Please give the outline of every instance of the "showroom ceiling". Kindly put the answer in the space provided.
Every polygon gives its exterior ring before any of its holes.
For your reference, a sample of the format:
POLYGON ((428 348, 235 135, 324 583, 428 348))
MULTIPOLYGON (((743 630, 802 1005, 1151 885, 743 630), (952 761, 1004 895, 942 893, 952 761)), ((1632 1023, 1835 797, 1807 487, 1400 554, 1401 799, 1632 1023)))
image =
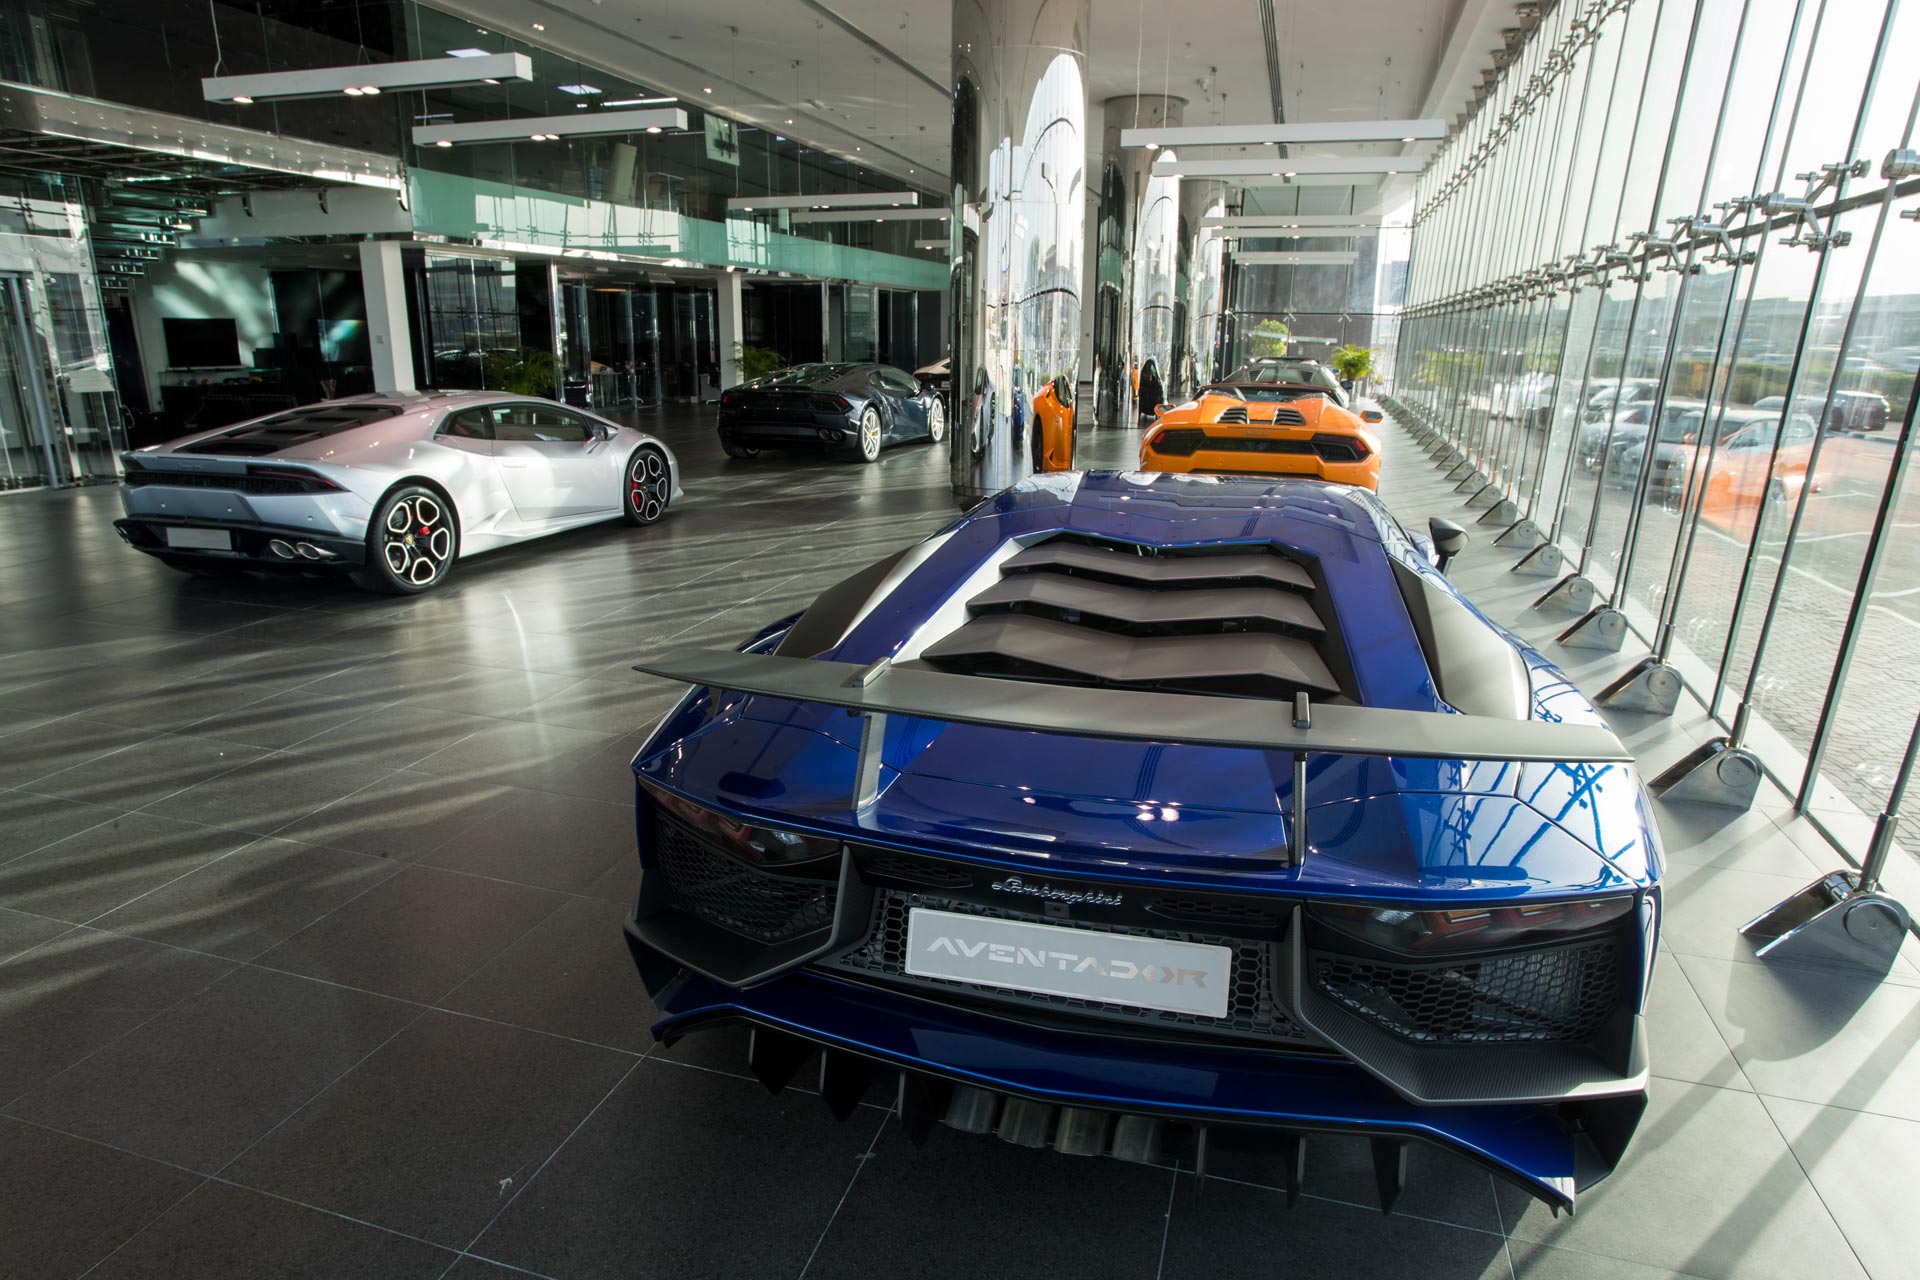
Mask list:
MULTIPOLYGON (((609 71, 782 132, 905 179, 944 175, 948 155, 949 0, 702 0, 440 0, 444 7, 510 36, 538 43, 609 71)), ((1271 123, 1276 95, 1289 121, 1441 116, 1452 119, 1515 16, 1513 0, 1347 0, 1335 11, 1314 0, 1271 0, 1273 60, 1281 84, 1273 93, 1261 0, 1208 0, 1184 6, 1143 0, 1094 0, 1089 88, 1094 102, 1131 93, 1165 93, 1187 99, 1186 124, 1271 123)), ((1355 208, 1376 208, 1403 199, 1408 179, 1396 187, 1364 186, 1352 193, 1355 208)), ((1295 154, 1379 152, 1383 147, 1302 148, 1295 154)), ((1235 150, 1189 150, 1195 158, 1232 155, 1235 150)), ((1088 140, 1097 151, 1100 133, 1097 113, 1088 140)), ((1318 206, 1332 195, 1321 190, 1308 198, 1318 206)))

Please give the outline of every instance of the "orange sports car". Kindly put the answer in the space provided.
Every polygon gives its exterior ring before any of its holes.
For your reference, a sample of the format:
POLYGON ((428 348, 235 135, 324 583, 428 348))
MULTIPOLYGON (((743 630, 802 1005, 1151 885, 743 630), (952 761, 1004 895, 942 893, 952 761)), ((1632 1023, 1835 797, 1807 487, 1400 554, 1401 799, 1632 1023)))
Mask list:
POLYGON ((1268 359, 1243 366, 1226 379, 1203 387, 1195 398, 1179 405, 1162 405, 1141 446, 1141 471, 1307 476, 1377 490, 1381 442, 1368 425, 1382 420, 1379 410, 1351 408, 1345 388, 1323 364, 1306 359, 1268 359))

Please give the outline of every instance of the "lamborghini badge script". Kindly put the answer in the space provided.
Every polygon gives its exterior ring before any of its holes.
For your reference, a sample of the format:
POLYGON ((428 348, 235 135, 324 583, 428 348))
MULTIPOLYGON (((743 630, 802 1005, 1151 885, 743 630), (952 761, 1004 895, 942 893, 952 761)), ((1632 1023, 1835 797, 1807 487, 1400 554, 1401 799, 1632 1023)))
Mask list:
POLYGON ((1206 989, 1206 971, 1152 963, 1142 964, 1123 959, 1106 959, 1096 956, 1004 943, 972 942, 946 935, 937 935, 924 949, 929 954, 944 954, 967 959, 982 958, 993 962, 1032 967, 1050 968, 1069 973, 1094 973, 1110 978, 1206 989))
POLYGON ((1123 899, 1121 894, 1097 890, 1083 890, 1059 889, 1049 884, 1031 885, 1016 877, 1010 877, 993 883, 991 887, 994 891, 1042 899, 1047 901, 1110 906, 1122 905, 1123 899))

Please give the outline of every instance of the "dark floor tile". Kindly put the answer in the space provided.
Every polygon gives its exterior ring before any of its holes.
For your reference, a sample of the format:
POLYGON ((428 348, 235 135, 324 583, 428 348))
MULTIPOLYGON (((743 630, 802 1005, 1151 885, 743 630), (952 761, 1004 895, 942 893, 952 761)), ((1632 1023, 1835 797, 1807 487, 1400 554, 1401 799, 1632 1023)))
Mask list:
POLYGON ((611 745, 616 739, 615 735, 531 721, 499 720, 419 761, 419 771, 522 786, 529 774, 539 772, 589 751, 611 745))
POLYGON ((584 892, 621 861, 636 858, 635 812, 633 807, 536 791, 517 792, 505 807, 488 815, 418 859, 425 864, 572 893, 584 892))
POLYGON ((408 867, 260 956, 256 963, 411 1000, 432 1003, 566 902, 563 895, 426 868, 408 867))
MULTIPOLYGON (((768 1096, 759 1085, 644 1061, 473 1247, 484 1257, 550 1274, 571 1277, 627 1277, 639 1272, 659 1276, 792 1277, 797 1276, 857 1169, 883 1114, 864 1107, 844 1124, 835 1122, 816 1098, 799 1095, 768 1096), (751 1196, 752 1210, 743 1213, 739 1192, 748 1186, 770 1192, 751 1196)), ((898 1220, 885 1233, 894 1244, 931 1236, 918 1224, 904 1232, 898 1220)), ((889 1267, 868 1274, 898 1274, 889 1267)))
POLYGON ((1506 1280, 1510 1275, 1502 1236, 1434 1222, 1404 1214, 1384 1216, 1377 1210, 1304 1197, 1289 1211, 1282 1192, 1182 1174, 1173 1200, 1160 1275, 1167 1280, 1261 1280, 1278 1275, 1398 1278, 1416 1274, 1424 1280, 1506 1280))
POLYGON ((526 1270, 504 1266, 475 1256, 464 1256, 442 1280, 523 1280, 529 1274, 526 1270))
POLYGON ((119 816, 115 810, 31 792, 0 791, 0 865, 119 816))
POLYGON ((84 923, 210 862, 249 842, 243 834, 142 813, 127 813, 0 866, 0 906, 80 923, 84 923))
POLYGON ((231 962, 82 928, 49 940, 0 967, 0 1106, 201 989, 230 970, 231 962))
POLYGON ((268 755, 154 804, 150 812, 258 835, 273 834, 331 804, 390 775, 389 769, 352 759, 283 752, 268 755))
POLYGON ((402 703, 386 703, 354 719, 325 730, 298 745, 301 752, 352 759, 402 770, 479 730, 500 723, 495 718, 402 703))
POLYGON ((0 908, 0 964, 43 943, 70 931, 74 926, 67 922, 0 908))
MULTIPOLYGON (((1688 1274, 1597 1255, 1515 1240, 1508 1243, 1513 1280, 1689 1280, 1688 1274)), ((1501 1273, 1496 1270, 1493 1274, 1497 1278, 1501 1273)))
POLYGON ((401 866, 393 861, 272 838, 262 838, 97 919, 98 927, 238 960, 250 960, 396 873, 401 866))
POLYGON ((336 986, 260 969, 242 968, 11 1103, 6 1113, 199 1171, 212 1174, 419 1014, 419 1007, 336 986))
POLYGON ((89 1280, 210 1280, 215 1277, 280 1277, 303 1280, 430 1280, 443 1274, 457 1255, 422 1242, 260 1193, 220 1183, 207 1183, 162 1215, 94 1272, 89 1280))
POLYGON ((285 827, 280 833, 285 837, 377 856, 412 862, 445 843, 459 832, 500 809, 512 799, 515 790, 507 785, 403 771, 395 772, 285 827))
POLYGON ((259 759, 265 753, 261 748, 204 736, 172 734, 138 743, 103 760, 83 764, 29 783, 33 791, 81 802, 128 810, 144 808, 197 784, 259 759))
MULTIPOLYGON (((517 718, 599 732, 625 735, 658 722, 684 693, 681 688, 641 686, 618 680, 588 679, 536 703, 519 713, 517 718)), ((641 655, 637 648, 629 661, 641 655)), ((613 660, 618 662, 623 655, 615 654, 613 660)), ((592 669, 601 669, 607 664, 603 663, 592 669)))
POLYGON ((1864 1275, 1840 1230, 1760 1100, 1752 1093, 1654 1078, 1648 1108, 1619 1169, 1581 1195, 1575 1216, 1555 1218, 1544 1207, 1506 1187, 1500 1188, 1504 1220, 1516 1238, 1707 1276, 1789 1280, 1810 1275, 1839 1279, 1864 1275))
POLYGON ((637 898, 640 868, 637 853, 619 860, 593 882, 580 891, 585 896, 621 904, 631 912, 637 898))
POLYGON ((1059 1278, 1154 1277, 1158 1263, 1171 1171, 1107 1160, 1077 1159, 1013 1146, 991 1138, 942 1131, 917 1151, 894 1124, 888 1129, 833 1222, 806 1274, 810 1277, 885 1275, 922 1278, 1036 1273, 1059 1278), (895 1223, 915 1222, 911 1233, 897 1231, 895 1223))
POLYGON ((0 1274, 34 1280, 76 1277, 114 1251, 202 1181, 197 1175, 27 1124, 0 1118, 0 1274))
MULTIPOLYGON (((380 704, 355 699, 330 697, 295 688, 224 711, 192 724, 190 732, 278 751, 307 741, 374 712, 380 704)), ((362 758, 361 763, 376 764, 384 761, 362 758)))
POLYGON ((149 731, 77 717, 55 719, 31 729, 0 737, 0 786, 19 786, 99 758, 152 737, 149 731))
POLYGON ((454 1015, 430 1012, 237 1161, 226 1175, 234 1181, 457 1248, 467 1245, 634 1064, 630 1055, 454 1015))
POLYGON ((443 1008, 640 1053, 654 1043, 647 1027, 658 1016, 641 983, 626 945, 622 926, 629 913, 623 906, 573 897, 437 1003, 443 1008))

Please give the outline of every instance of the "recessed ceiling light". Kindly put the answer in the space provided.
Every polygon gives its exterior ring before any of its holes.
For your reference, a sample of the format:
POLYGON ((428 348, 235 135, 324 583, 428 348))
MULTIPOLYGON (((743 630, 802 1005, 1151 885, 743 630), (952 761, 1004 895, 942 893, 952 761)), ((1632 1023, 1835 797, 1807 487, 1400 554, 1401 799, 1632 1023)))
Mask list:
POLYGON ((1401 143, 1412 143, 1417 140, 1411 136, 1406 136, 1401 139, 1401 143))
POLYGON ((607 107, 623 107, 661 105, 673 104, 677 99, 670 97, 647 97, 612 100, 606 100, 601 105, 607 107))
POLYGON ((442 148, 449 148, 453 146, 453 143, 449 140, 445 139, 441 139, 436 142, 435 146, 442 148))
POLYGON ((599 94, 603 92, 599 87, 584 83, 557 85, 560 91, 576 96, 586 96, 599 94))
POLYGON ((544 24, 539 22, 533 22, 531 26, 533 30, 542 32, 546 29, 544 24))
POLYGON ((711 87, 703 87, 702 92, 705 94, 711 94, 713 91, 711 87))
POLYGON ((661 126, 649 126, 646 130, 647 133, 656 135, 662 133, 663 131, 661 126))
POLYGON ((791 118, 786 118, 784 123, 788 125, 792 125, 795 121, 791 118))
POLYGON ((378 95, 381 91, 379 87, 370 84, 361 86, 361 92, 363 95, 370 96, 378 95))
POLYGON ((1279 177, 1283 175, 1278 171, 1271 173, 1271 176, 1275 177, 1279 177))
POLYGON ((1149 152, 1157 151, 1160 145, 1156 142, 1149 142, 1145 144, 1146 148, 1149 152))
POLYGON ((742 206, 742 212, 750 213, 755 211, 752 206, 742 206))
POLYGON ((1288 178, 1292 178, 1296 176, 1296 171, 1285 171, 1282 176, 1288 178))
POLYGON ((251 105, 254 101, 250 96, 240 95, 231 99, 231 102, 238 105, 251 105))
POLYGON ((500 83, 498 79, 492 78, 485 78, 483 82, 490 85, 497 85, 500 83))
POLYGON ((465 58, 488 56, 487 51, 476 48, 464 48, 460 49, 452 49, 446 51, 447 56, 465 58))

